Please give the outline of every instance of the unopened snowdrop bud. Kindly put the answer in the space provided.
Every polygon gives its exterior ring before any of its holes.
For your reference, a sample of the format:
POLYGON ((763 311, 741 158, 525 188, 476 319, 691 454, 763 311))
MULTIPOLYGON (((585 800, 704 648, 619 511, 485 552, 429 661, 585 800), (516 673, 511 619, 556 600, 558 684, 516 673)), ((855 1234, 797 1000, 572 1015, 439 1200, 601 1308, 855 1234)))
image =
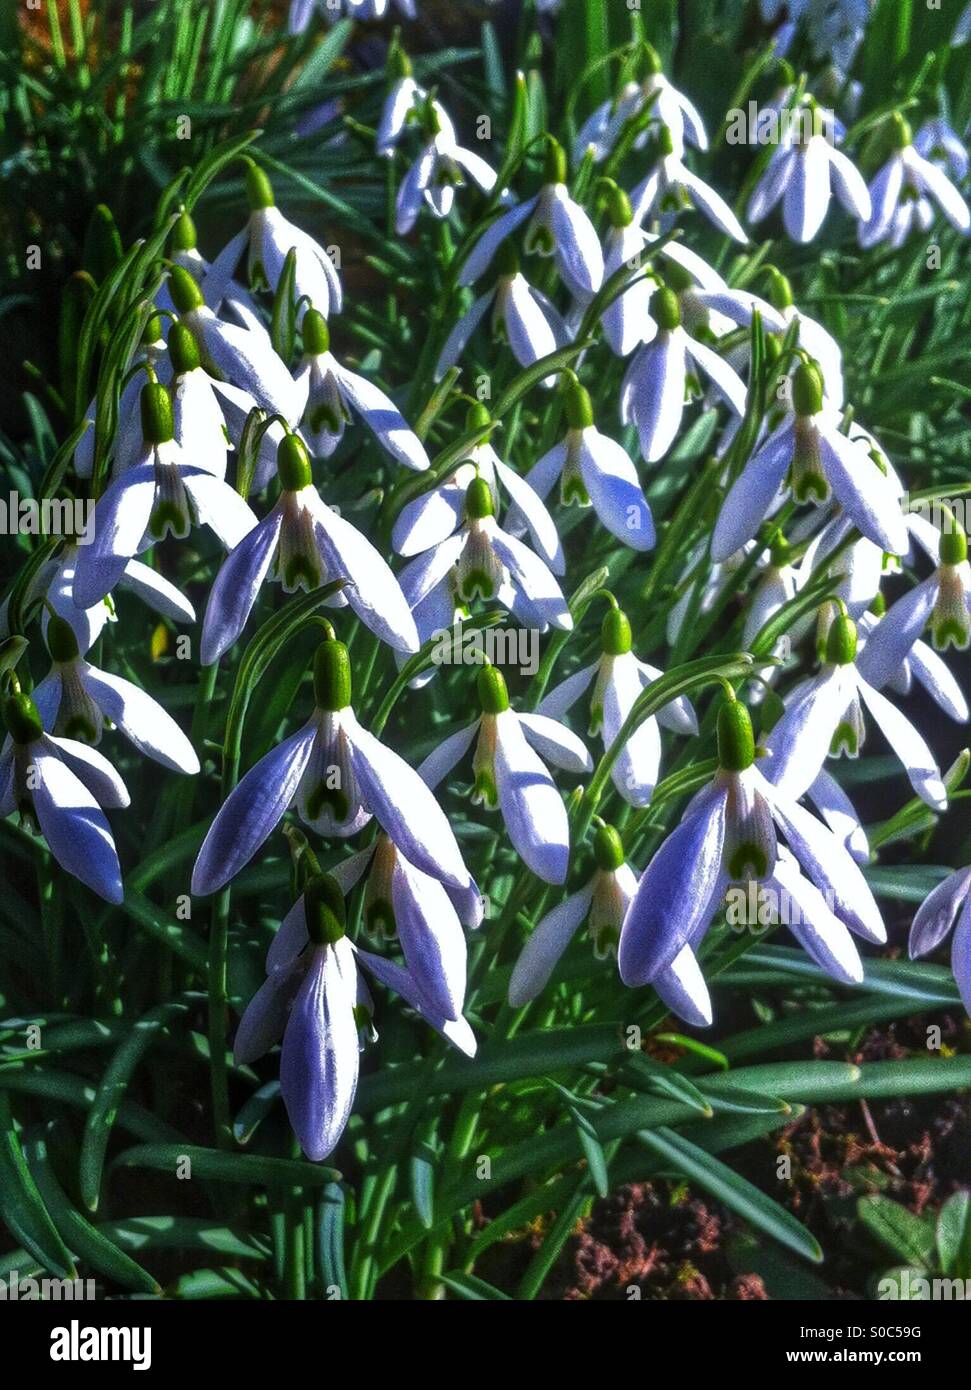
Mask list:
POLYGON ((308 934, 312 943, 318 946, 333 945, 345 936, 346 918, 343 894, 335 878, 328 874, 321 874, 308 881, 304 894, 304 905, 308 934))
POLYGON ((345 644, 335 639, 329 639, 319 644, 314 659, 313 681, 315 704, 320 711, 337 712, 351 705, 352 681, 349 654, 345 644))
POLYGON ((179 376, 197 369, 202 365, 199 350, 194 336, 185 324, 177 322, 171 328, 167 345, 175 376, 179 376))
POLYGON ((594 837, 594 856, 597 868, 604 872, 616 872, 625 862, 624 848, 619 834, 613 826, 605 823, 598 828, 594 837))
POLYGON ((602 650, 609 656, 622 656, 632 651, 632 635, 630 623, 625 613, 619 609, 611 609, 604 618, 601 627, 602 650))
POLYGON ((7 698, 3 708, 4 723, 13 742, 21 746, 29 745, 43 736, 43 726, 35 704, 30 695, 21 692, 7 698))
POLYGON ((727 772, 740 773, 751 767, 755 760, 755 743, 750 715, 745 705, 738 700, 726 698, 719 711, 717 725, 718 756, 721 769, 727 772))
POLYGON ((149 382, 142 389, 140 401, 142 432, 145 443, 158 446, 174 439, 174 424, 171 398, 166 387, 157 382, 149 382))
POLYGON ((828 663, 840 666, 847 666, 853 664, 856 658, 857 646, 857 625, 845 612, 841 612, 832 622, 826 643, 826 659, 828 663))
POLYGON ((809 417, 819 414, 822 409, 824 386, 821 372, 815 363, 801 362, 793 375, 792 385, 793 403, 796 414, 801 417, 809 417))
POLYGON ((499 715, 508 710, 510 705, 506 682, 501 672, 492 665, 484 665, 477 678, 477 688, 481 709, 485 715, 499 715))

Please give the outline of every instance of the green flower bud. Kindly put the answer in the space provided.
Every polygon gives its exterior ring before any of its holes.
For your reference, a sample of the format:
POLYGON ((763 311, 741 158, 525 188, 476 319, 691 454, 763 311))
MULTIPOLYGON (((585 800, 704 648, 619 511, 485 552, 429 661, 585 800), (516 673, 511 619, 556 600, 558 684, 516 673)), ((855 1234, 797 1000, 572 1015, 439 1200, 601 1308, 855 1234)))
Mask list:
POLYGON ((330 345, 329 327, 327 320, 318 310, 311 308, 305 312, 302 327, 302 332, 304 351, 307 355, 318 356, 328 352, 330 345))
POLYGON ((604 617, 601 628, 601 638, 603 651, 606 655, 617 656, 629 653, 632 648, 632 635, 630 622, 623 610, 611 608, 604 617))
POLYGON ((141 421, 143 438, 147 444, 158 445, 173 440, 174 433, 173 409, 170 395, 166 387, 157 382, 152 381, 142 387, 140 398, 141 421))
POLYGON ((718 713, 717 732, 719 763, 723 770, 731 772, 741 772, 752 766, 755 758, 755 746, 752 725, 748 710, 740 700, 726 698, 718 713))
POLYGON ((607 872, 613 872, 621 868, 625 860, 624 850, 620 835, 612 825, 605 824, 597 828, 594 839, 594 856, 598 869, 607 872))
POLYGON ((195 225, 191 215, 183 208, 172 231, 172 248, 179 253, 195 249, 197 245, 197 235, 195 225))
POLYGON ((565 393, 564 405, 567 420, 570 430, 581 430, 591 427, 594 422, 594 418, 591 399, 588 391, 577 381, 571 381, 565 393))
POLYGON ((485 479, 477 476, 469 484, 466 491, 465 504, 466 517, 473 520, 480 520, 494 515, 494 510, 492 494, 489 486, 485 479))
POLYGON ((176 376, 195 370, 200 366, 201 360, 197 343, 190 329, 183 322, 176 322, 171 327, 168 340, 168 349, 174 372, 176 376))
POLYGON ((8 698, 3 707, 4 721, 11 738, 15 744, 22 746, 29 745, 41 737, 43 733, 42 723, 35 704, 27 693, 19 693, 8 698))
POLYGON ((796 414, 802 417, 814 416, 821 411, 823 398, 823 379, 818 366, 814 363, 801 362, 793 374, 793 403, 796 414))
POLYGON ((672 331, 681 325, 681 315, 679 302, 676 294, 670 289, 662 287, 654 292, 651 301, 650 312, 660 331, 672 331))
POLYGON ((346 708, 351 704, 352 690, 352 680, 349 653, 344 643, 334 639, 327 639, 319 644, 314 656, 313 679, 315 704, 320 711, 337 712, 346 708))
POLYGON ((250 160, 246 160, 246 170, 245 181, 246 193, 250 209, 254 211, 269 208, 275 206, 275 198, 270 180, 264 171, 250 160))
POLYGON ((500 671, 493 666, 487 664, 482 667, 477 678, 477 686, 481 709, 484 714, 498 715, 509 709, 509 700, 506 682, 500 671))
POLYGON ((169 272, 169 289, 177 311, 181 314, 189 313, 203 306, 204 298, 197 282, 185 268, 180 266, 172 266, 169 272))
POLYGON ((282 490, 290 492, 297 492, 312 483, 312 470, 310 458, 306 448, 301 439, 297 435, 287 434, 279 443, 277 453, 277 472, 282 490))
POLYGON ((857 625, 846 613, 841 613, 833 620, 828 634, 826 648, 826 662, 836 665, 848 665, 854 662, 857 649, 857 625))
POLYGON ((941 529, 940 550, 940 565, 955 566, 962 564, 967 560, 968 552, 967 537, 964 528, 949 512, 941 529))
POLYGON ((331 874, 322 874, 309 879, 304 892, 304 908, 308 932, 311 942, 319 946, 336 944, 345 935, 346 915, 344 899, 336 879, 331 874))
POLYGON ((70 624, 58 614, 50 616, 46 634, 46 640, 49 652, 53 661, 61 663, 73 661, 79 656, 79 648, 76 636, 70 624))
POLYGON ((550 138, 547 142, 544 160, 543 185, 562 184, 566 182, 567 174, 567 161, 566 154, 562 146, 554 139, 550 138))

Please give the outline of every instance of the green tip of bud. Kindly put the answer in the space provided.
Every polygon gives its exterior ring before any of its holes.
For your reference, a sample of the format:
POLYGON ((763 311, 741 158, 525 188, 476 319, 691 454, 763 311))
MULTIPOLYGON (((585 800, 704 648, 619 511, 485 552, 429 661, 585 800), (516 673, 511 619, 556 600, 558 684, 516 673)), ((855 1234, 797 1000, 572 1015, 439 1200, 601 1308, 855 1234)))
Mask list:
POLYGON ((298 492, 312 482, 312 469, 309 454, 301 439, 293 434, 287 434, 280 442, 277 452, 277 473, 283 491, 298 492))
POLYGON ((345 934, 346 918, 344 898, 336 879, 331 874, 320 874, 309 880, 304 891, 304 907, 308 934, 312 943, 319 946, 336 944, 345 934))
POLYGON ((62 616, 55 614, 50 617, 46 634, 46 641, 52 660, 56 662, 68 662, 78 658, 79 648, 76 636, 72 627, 62 616))
POLYGON ((171 326, 167 345, 174 372, 177 376, 196 369, 200 366, 201 359, 197 343, 190 329, 184 323, 176 322, 171 326))
POLYGON ((562 184, 566 182, 567 174, 567 161, 566 154, 562 146, 554 138, 548 138, 544 160, 543 183, 547 185, 552 184, 562 184))
POLYGON ((750 715, 744 704, 736 699, 726 699, 719 710, 717 724, 717 737, 720 768, 730 772, 741 772, 752 766, 755 756, 754 736, 750 715))
POLYGON ((581 430, 591 427, 594 422, 592 403, 589 393, 584 386, 574 379, 569 385, 565 394, 565 411, 568 425, 571 430, 581 430))
POLYGON ((190 214, 184 208, 180 213, 173 230, 172 237, 172 246, 175 251, 182 252, 195 249, 197 242, 197 236, 195 224, 190 214))
POLYGON ((204 298, 200 288, 193 276, 182 266, 173 266, 169 273, 169 289, 177 311, 181 314, 188 313, 204 305, 204 298))
POLYGON ((604 617, 601 628, 602 647, 605 654, 615 656, 627 654, 632 650, 632 635, 630 623, 623 610, 611 608, 604 617))
POLYGON ((614 872, 623 866, 625 858, 624 850, 620 835, 612 825, 605 824, 597 828, 594 838, 594 856, 598 868, 606 872, 614 872))
POLYGON ((491 489, 485 479, 477 476, 469 484, 466 492, 465 507, 467 518, 478 520, 495 515, 491 489))
POLYGON ((826 653, 826 661, 835 665, 850 665, 855 659, 857 648, 857 625, 846 613, 840 613, 833 621, 827 638, 826 653))
POLYGON ((676 294, 669 288, 663 287, 656 290, 652 296, 650 312, 659 329, 663 331, 671 331, 681 325, 681 315, 679 302, 676 294))
POLYGON ((656 49, 649 43, 645 42, 643 46, 644 70, 647 75, 655 75, 662 72, 662 63, 656 49))
POLYGON ((509 709, 509 698, 505 680, 501 672, 489 663, 480 669, 477 679, 478 695, 483 713, 497 715, 509 709))
POLYGON ((315 309, 311 308, 306 311, 303 320, 302 331, 304 350, 306 354, 313 356, 321 355, 327 352, 330 346, 330 339, 328 322, 322 313, 315 309))
POLYGON ((499 277, 511 277, 519 273, 520 265, 518 254, 511 240, 507 238, 500 245, 496 253, 494 261, 496 272, 499 277))
POLYGON ((327 712, 337 712, 350 706, 352 694, 352 681, 349 654, 346 646, 337 639, 327 639, 319 644, 314 657, 313 680, 315 703, 318 709, 327 712))
POLYGON ((794 302, 791 284, 787 277, 774 267, 771 267, 769 273, 768 299, 774 308, 781 310, 791 307, 794 302))
POLYGON ((608 203, 608 215, 612 228, 622 228, 628 226, 633 222, 633 213, 631 201, 627 193, 616 184, 610 192, 608 203))
POLYGON ((893 113, 892 120, 891 139, 893 148, 899 150, 909 147, 912 143, 913 139, 911 126, 903 114, 898 111, 893 113))
POLYGON ((4 721, 13 742, 19 745, 27 745, 39 739, 43 733, 43 726, 35 704, 27 693, 19 693, 8 698, 4 703, 3 710, 4 721))
POLYGON ((968 552, 967 536, 963 527, 950 513, 942 525, 940 545, 940 565, 955 566, 962 564, 967 560, 968 552))
POLYGON ((817 364, 808 362, 801 362, 793 374, 793 403, 796 414, 802 417, 809 417, 818 414, 822 408, 824 386, 822 375, 817 364))
POLYGON ((171 398, 166 387, 155 381, 150 381, 141 389, 140 404, 142 432, 144 441, 149 444, 158 445, 172 440, 174 436, 174 424, 171 398))
POLYGON ((466 415, 466 428, 467 432, 486 429, 492 424, 492 418, 488 408, 483 404, 478 402, 471 405, 466 415))
POLYGON ((275 206, 275 198, 271 182, 265 172, 258 166, 250 160, 246 160, 245 188, 248 201, 251 210, 255 211, 275 206))

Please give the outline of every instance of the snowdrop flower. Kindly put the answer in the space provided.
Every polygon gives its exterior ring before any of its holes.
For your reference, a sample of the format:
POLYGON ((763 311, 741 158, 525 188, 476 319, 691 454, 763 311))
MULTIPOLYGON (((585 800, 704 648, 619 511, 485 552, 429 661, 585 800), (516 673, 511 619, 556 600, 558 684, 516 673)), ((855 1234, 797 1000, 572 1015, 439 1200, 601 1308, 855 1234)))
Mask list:
POLYGON ((546 760, 574 774, 592 770, 592 761, 581 741, 557 721, 539 713, 521 714, 511 710, 504 678, 496 668, 485 664, 477 677, 482 714, 473 723, 451 735, 425 759, 418 772, 432 789, 463 759, 475 740, 473 801, 500 810, 513 847, 533 873, 548 883, 564 883, 569 859, 569 829, 566 808, 546 766, 546 760))
MULTIPOLYGON (((46 635, 51 610, 70 624, 82 655, 93 645, 109 621, 117 621, 115 606, 110 596, 87 609, 76 607, 73 596, 74 574, 78 548, 76 544, 66 543, 57 556, 42 565, 29 586, 25 597, 26 605, 45 599, 46 603, 41 615, 42 628, 46 635)), ((178 588, 155 570, 139 561, 131 560, 123 573, 116 588, 131 591, 156 612, 174 622, 195 623, 195 610, 178 588)), ((0 605, 0 641, 9 635, 8 599, 0 605)))
MULTIPOLYGON (((443 543, 462 527, 468 488, 477 477, 488 485, 494 514, 499 507, 501 497, 505 495, 515 509, 515 521, 519 530, 528 530, 535 549, 554 574, 565 573, 565 560, 556 526, 545 505, 530 483, 502 461, 487 438, 474 446, 445 483, 408 503, 399 514, 392 532, 392 544, 396 553, 409 557, 417 555, 443 543)), ((485 405, 470 407, 467 419, 467 430, 480 429, 486 434, 492 422, 485 405)))
POLYGON ((259 406, 294 424, 300 415, 300 393, 287 367, 276 353, 269 335, 264 328, 248 327, 227 323, 217 317, 204 301, 203 292, 189 273, 176 265, 170 270, 169 283, 173 300, 184 324, 191 332, 197 343, 201 361, 209 375, 247 392, 259 406))
POLYGON ((310 236, 285 218, 276 207, 273 188, 265 172, 246 159, 246 185, 250 214, 246 227, 232 238, 214 260, 204 286, 207 302, 212 303, 222 298, 244 251, 248 249, 248 274, 251 287, 267 286, 271 292, 276 292, 289 252, 295 251, 294 292, 300 314, 304 304, 313 303, 327 318, 340 313, 342 306, 342 289, 331 255, 310 236))
POLYGON ((719 770, 711 784, 692 799, 678 827, 667 837, 644 872, 622 928, 618 958, 622 980, 632 987, 652 982, 675 961, 686 944, 696 949, 730 883, 763 883, 771 902, 791 901, 798 910, 789 925, 803 947, 823 970, 846 983, 859 983, 864 972, 850 930, 875 943, 887 938, 876 904, 860 870, 838 839, 812 815, 769 783, 756 766, 754 740, 749 715, 740 701, 725 699, 718 717, 719 770), (788 851, 777 842, 780 830, 788 844, 788 851))
MULTIPOLYGON (((195 224, 188 212, 183 208, 173 229, 170 255, 173 263, 187 271, 202 289, 207 305, 215 313, 230 312, 243 326, 259 330, 263 328, 263 322, 251 295, 235 280, 226 276, 215 277, 211 275, 212 267, 198 249, 195 224)), ((162 314, 172 314, 176 311, 167 279, 156 294, 156 305, 162 314)))
POLYGON ((360 532, 323 501, 313 483, 309 455, 299 436, 288 435, 281 441, 278 452, 279 499, 266 516, 247 533, 227 557, 213 584, 203 624, 200 659, 205 666, 214 663, 236 640, 243 630, 264 581, 272 570, 288 594, 343 578, 349 582, 332 606, 350 605, 363 623, 383 641, 400 651, 415 652, 419 646, 415 625, 397 581, 376 549, 360 532))
POLYGON ((411 60, 398 43, 394 43, 390 52, 387 66, 390 83, 376 131, 375 150, 379 156, 390 157, 403 135, 409 123, 417 121, 423 104, 427 98, 427 92, 413 78, 411 60))
MULTIPOLYGON (((602 960, 616 953, 622 924, 636 892, 637 876, 626 863, 621 838, 611 825, 599 825, 594 838, 595 872, 584 887, 544 915, 531 934, 516 963, 509 982, 508 1001, 513 1008, 522 1008, 540 994, 578 929, 586 921, 596 957, 602 960)), ((676 1015, 692 1026, 705 1027, 712 1023, 711 1001, 704 979, 690 946, 685 946, 669 967, 660 973, 653 983, 658 994, 676 1015)))
POLYGON ((793 412, 769 437, 748 462, 729 490, 716 524, 711 549, 713 560, 724 560, 754 535, 785 483, 797 502, 826 503, 832 494, 865 538, 893 554, 905 554, 909 543, 899 499, 891 478, 879 468, 864 445, 839 432, 839 413, 825 402, 822 376, 815 364, 802 362, 794 374, 792 392, 793 412))
POLYGON ((422 115, 425 142, 418 156, 404 176, 398 190, 396 204, 396 232, 404 236, 413 229, 424 201, 436 218, 441 219, 448 217, 453 207, 456 187, 464 186, 467 174, 484 193, 490 193, 495 185, 496 173, 481 156, 458 144, 452 125, 438 102, 426 102, 422 115))
POLYGON ((652 297, 651 310, 657 332, 634 356, 625 376, 621 397, 621 419, 624 424, 634 424, 637 428, 642 456, 646 462, 656 462, 666 454, 680 429, 684 409, 686 388, 689 384, 689 361, 707 375, 719 393, 739 416, 744 415, 746 398, 745 386, 730 366, 709 347, 689 335, 681 325, 681 312, 676 294, 668 288, 658 288, 652 297))
POLYGON ((952 181, 960 183, 966 178, 971 168, 971 159, 963 141, 946 119, 937 117, 923 122, 913 140, 914 147, 920 155, 949 171, 952 181))
POLYGON ((607 342, 617 356, 626 357, 643 341, 649 330, 651 297, 655 288, 652 280, 640 272, 651 237, 635 222, 630 200, 623 190, 615 185, 610 190, 607 210, 610 224, 604 240, 604 281, 608 282, 623 267, 630 268, 632 282, 603 310, 601 321, 607 342))
POLYGON ((881 593, 873 602, 872 609, 859 620, 859 634, 862 648, 857 664, 866 679, 877 689, 887 688, 904 697, 910 693, 915 681, 934 701, 943 712, 959 723, 967 722, 971 716, 968 703, 957 679, 941 657, 932 647, 918 638, 907 648, 908 634, 900 641, 900 627, 885 640, 877 640, 871 648, 871 638, 878 633, 886 615, 885 603, 881 593), (906 653, 891 667, 890 657, 896 658, 902 650, 906 653))
MULTIPOLYGON (((408 973, 438 1017, 453 1022, 461 1018, 466 989, 467 949, 461 922, 464 916, 470 926, 478 926, 482 919, 482 900, 473 881, 465 890, 448 887, 414 867, 384 833, 367 848, 334 866, 330 872, 346 898, 365 873, 369 871, 364 900, 365 926, 369 933, 385 939, 398 938, 408 973)), ((308 939, 303 903, 299 902, 281 925, 267 955, 267 971, 278 969, 307 945, 308 939)))
POLYGON ((782 793, 794 799, 801 797, 816 778, 828 754, 857 757, 865 739, 864 707, 870 714, 905 769, 915 793, 933 809, 945 810, 948 798, 936 761, 920 733, 896 707, 868 682, 856 664, 857 626, 844 612, 832 621, 821 672, 792 691, 784 714, 766 738, 770 756, 767 774, 782 793))
POLYGON ((129 805, 128 793, 119 775, 103 756, 81 743, 45 734, 38 709, 28 694, 9 695, 2 708, 8 735, 0 752, 0 820, 17 811, 31 811, 57 863, 108 902, 120 903, 124 896, 119 862, 112 834, 102 808, 122 808, 129 805))
MULTIPOLYGON (((439 381, 457 361, 492 305, 491 332, 494 341, 508 343, 518 363, 525 369, 570 342, 570 333, 559 312, 544 294, 530 285, 520 271, 518 256, 507 242, 500 247, 496 257, 498 277, 494 287, 476 299, 450 332, 436 365, 435 378, 439 381)), ((544 379, 544 385, 553 386, 555 376, 544 379)))
POLYGON ((559 480, 560 502, 592 508, 602 524, 611 534, 634 550, 645 551, 653 548, 656 538, 652 515, 633 464, 622 446, 596 429, 589 392, 576 381, 567 390, 565 404, 567 431, 566 436, 539 459, 526 476, 526 482, 544 500, 559 480))
POLYGON ((336 875, 316 875, 309 882, 272 943, 267 958, 267 979, 251 1000, 240 1021, 234 1044, 236 1065, 248 1065, 263 1055, 283 1036, 280 1069, 281 1092, 291 1124, 305 1154, 315 1162, 327 1157, 337 1144, 353 1109, 359 1072, 360 1028, 370 1023, 371 1001, 359 971, 360 965, 397 993, 438 1031, 471 1057, 477 1051, 474 1036, 465 1019, 447 1020, 424 998, 419 983, 406 968, 355 947, 347 937, 344 900, 336 875))
MULTIPOLYGON (((419 616, 423 609, 434 619, 426 635, 451 624, 455 609, 476 599, 495 600, 512 612, 523 624, 544 631, 550 626, 569 632, 574 623, 564 596, 547 562, 496 522, 494 496, 486 477, 473 477, 464 489, 441 489, 425 514, 419 516, 415 531, 406 541, 401 528, 398 544, 419 545, 421 536, 439 524, 454 522, 458 505, 462 507, 460 528, 447 538, 425 550, 400 573, 401 587, 424 633, 426 624, 419 616)), ((528 520, 530 515, 517 502, 517 512, 528 520)), ((535 511, 532 525, 537 526, 541 512, 535 511)), ((419 509, 408 514, 414 520, 419 509)), ((539 498, 535 504, 545 512, 539 498)), ((523 490, 529 486, 519 479, 523 490)))
POLYGON ((305 823, 321 835, 345 838, 359 831, 373 816, 413 866, 441 882, 465 890, 471 879, 447 819, 426 784, 406 762, 359 725, 353 709, 350 660, 344 644, 330 637, 318 646, 314 663, 315 709, 309 721, 250 769, 220 809, 202 846, 193 871, 192 893, 205 895, 217 891, 245 866, 272 832, 292 803, 305 823))
POLYGON ((170 530, 177 538, 186 538, 194 524, 207 524, 227 548, 232 548, 254 527, 256 519, 241 496, 222 479, 206 469, 187 462, 184 453, 175 442, 172 401, 166 388, 151 381, 141 389, 141 415, 144 446, 139 460, 114 480, 98 500, 90 526, 90 539, 77 550, 73 588, 74 603, 83 610, 100 602, 120 581, 134 556, 148 544, 163 539, 170 530))
POLYGON ((310 308, 305 315, 302 328, 304 354, 295 378, 304 402, 302 414, 305 435, 317 455, 328 458, 339 444, 353 409, 361 418, 387 453, 398 462, 418 471, 428 469, 429 460, 424 447, 390 398, 370 381, 341 365, 330 351, 330 336, 327 321, 316 309, 310 308))
MULTIPOLYGON (((949 223, 958 231, 964 233, 971 231, 971 213, 962 195, 940 167, 919 153, 913 142, 909 125, 898 113, 894 119, 894 152, 875 176, 870 186, 872 211, 860 220, 859 241, 862 247, 869 248, 886 239, 895 227, 895 221, 901 209, 922 199, 935 202, 949 223)), ((911 226, 908 218, 906 231, 911 226)))
POLYGON ((851 216, 865 221, 871 216, 871 199, 864 180, 852 162, 826 138, 824 120, 816 104, 811 101, 799 112, 810 118, 811 132, 793 125, 785 132, 750 198, 747 215, 750 222, 757 223, 765 219, 782 200, 784 226, 791 239, 807 244, 815 238, 827 216, 833 191, 851 216))
POLYGON ((159 703, 132 682, 94 667, 82 658, 71 626, 63 619, 54 615, 49 621, 46 638, 53 665, 50 673, 34 690, 33 699, 44 726, 59 735, 90 745, 98 745, 107 720, 112 722, 142 754, 175 771, 194 774, 199 772, 199 761, 187 737, 159 703))
MULTIPOLYGON (((614 607, 605 616, 601 630, 602 654, 598 661, 576 672, 548 693, 539 704, 538 713, 559 720, 592 685, 589 734, 600 733, 605 751, 613 747, 639 696, 663 674, 659 669, 642 662, 633 655, 631 627, 626 614, 614 607)), ((697 721, 690 701, 680 696, 641 723, 620 750, 612 768, 612 779, 621 797, 635 807, 649 804, 658 778, 661 755, 660 725, 685 735, 697 734, 697 721)))
POLYGON ((951 960, 952 972, 966 1010, 971 1014, 971 867, 955 871, 934 888, 917 911, 912 924, 909 941, 909 952, 911 959, 918 959, 936 949, 953 929, 951 960))
POLYGON ((604 272, 603 255, 597 234, 587 214, 570 196, 566 183, 566 154, 556 141, 548 137, 542 186, 539 193, 505 213, 485 230, 461 268, 458 283, 468 287, 484 274, 501 244, 528 219, 524 242, 527 253, 553 257, 560 277, 572 294, 579 297, 593 295, 600 288, 604 272))
POLYGON ((639 224, 654 210, 657 214, 678 213, 693 206, 698 208, 719 231, 742 244, 747 244, 749 238, 732 210, 716 191, 686 167, 676 145, 669 127, 662 125, 658 140, 658 163, 630 195, 635 219, 639 224))
MULTIPOLYGON (((783 337, 794 323, 797 329, 794 346, 801 348, 818 363, 822 374, 826 400, 836 408, 842 408, 844 397, 842 351, 839 345, 824 327, 794 305, 791 284, 775 267, 766 267, 769 279, 768 304, 755 296, 734 290, 732 302, 724 301, 717 287, 712 294, 695 292, 695 297, 711 307, 722 310, 738 326, 750 327, 755 309, 759 309, 766 332, 783 337)), ((750 344, 744 343, 743 354, 747 359, 750 344)), ((796 369, 795 365, 789 373, 790 378, 796 369)), ((711 290, 709 286, 702 286, 703 291, 711 290)))
POLYGON ((971 642, 971 569, 967 556, 967 538, 962 526, 948 513, 939 540, 939 562, 933 574, 896 601, 869 636, 859 665, 872 683, 879 685, 889 681, 911 655, 924 630, 929 627, 934 648, 945 652, 952 644, 960 651, 966 650, 971 642))
MULTIPOLYGON (((141 444, 140 411, 139 407, 141 391, 144 381, 137 368, 141 368, 150 379, 155 378, 167 383, 170 369, 160 315, 152 314, 147 322, 141 342, 129 361, 119 398, 115 436, 111 443, 114 473, 122 471, 134 461, 141 444)), ((79 478, 92 477, 94 459, 96 400, 91 400, 86 411, 88 427, 77 444, 74 456, 74 468, 79 478)))
POLYGON ((600 162, 610 154, 628 123, 649 107, 652 117, 634 141, 634 149, 642 148, 660 124, 670 129, 675 149, 682 151, 686 140, 703 151, 709 147, 703 121, 694 105, 663 74, 659 56, 650 44, 644 44, 643 50, 648 73, 641 83, 628 83, 617 98, 607 101, 597 108, 580 128, 574 147, 574 162, 580 164, 589 147, 593 148, 595 161, 600 162))

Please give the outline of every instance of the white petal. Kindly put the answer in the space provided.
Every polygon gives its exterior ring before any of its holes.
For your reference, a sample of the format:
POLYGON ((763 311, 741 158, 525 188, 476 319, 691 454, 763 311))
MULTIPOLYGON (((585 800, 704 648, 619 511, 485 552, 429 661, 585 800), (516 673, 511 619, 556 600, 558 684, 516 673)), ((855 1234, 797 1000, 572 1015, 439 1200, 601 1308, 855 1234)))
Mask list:
POLYGON ((545 914, 530 935, 513 969, 508 988, 508 1002, 512 1008, 523 1008, 544 989, 557 964, 589 911, 593 887, 588 885, 545 914))

